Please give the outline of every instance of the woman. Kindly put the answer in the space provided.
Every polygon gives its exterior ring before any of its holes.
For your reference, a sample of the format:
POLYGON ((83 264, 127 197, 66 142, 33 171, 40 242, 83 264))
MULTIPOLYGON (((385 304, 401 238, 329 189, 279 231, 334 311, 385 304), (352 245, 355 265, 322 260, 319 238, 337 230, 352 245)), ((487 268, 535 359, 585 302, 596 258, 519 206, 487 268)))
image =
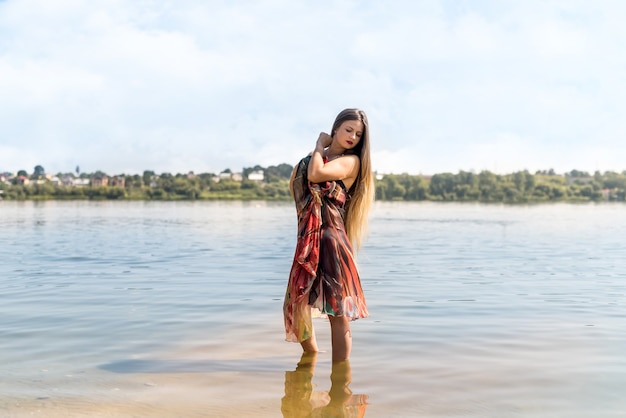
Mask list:
POLYGON ((295 200, 298 217, 298 239, 283 307, 287 341, 299 342, 305 352, 317 352, 318 348, 311 320, 312 314, 329 316, 331 329, 332 361, 348 360, 351 349, 351 334, 349 321, 369 316, 354 259, 353 248, 358 248, 367 222, 367 216, 373 200, 374 188, 371 168, 369 130, 367 118, 364 112, 358 109, 345 109, 337 116, 330 134, 320 133, 314 151, 298 163, 294 169, 290 182, 290 189, 295 200))

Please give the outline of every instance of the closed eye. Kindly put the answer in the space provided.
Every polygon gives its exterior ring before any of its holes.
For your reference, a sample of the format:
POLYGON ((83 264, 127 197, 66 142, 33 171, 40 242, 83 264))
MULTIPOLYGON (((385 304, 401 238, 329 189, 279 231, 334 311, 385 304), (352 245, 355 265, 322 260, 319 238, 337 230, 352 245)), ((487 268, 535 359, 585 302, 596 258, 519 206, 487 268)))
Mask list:
MULTIPOLYGON (((353 132, 353 129, 351 127, 347 127, 346 130, 346 132, 351 133, 353 132)), ((362 137, 363 132, 357 132, 356 134, 359 138, 362 137)))

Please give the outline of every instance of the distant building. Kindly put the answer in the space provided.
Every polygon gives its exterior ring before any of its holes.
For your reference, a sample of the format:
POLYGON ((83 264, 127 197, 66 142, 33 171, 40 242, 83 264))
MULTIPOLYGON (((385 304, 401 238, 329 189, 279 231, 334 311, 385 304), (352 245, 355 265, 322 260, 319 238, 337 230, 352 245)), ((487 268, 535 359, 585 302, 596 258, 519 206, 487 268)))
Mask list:
POLYGON ((27 176, 18 176, 17 179, 17 184, 20 185, 27 185, 31 182, 30 181, 27 176))
POLYGON ((248 180, 262 182, 264 181, 264 174, 263 170, 257 170, 248 174, 248 180))
POLYGON ((74 184, 74 178, 75 177, 66 175, 61 178, 61 184, 64 186, 73 186, 74 184))
POLYGON ((119 187, 124 188, 125 186, 125 177, 121 176, 115 176, 110 178, 109 185, 112 187, 119 187))
POLYGON ((93 187, 104 187, 108 185, 108 176, 104 175, 97 175, 99 176, 94 176, 91 181, 92 188, 93 187))
POLYGON ((228 172, 223 172, 219 174, 218 179, 220 179, 215 181, 219 183, 219 180, 231 180, 239 182, 243 181, 243 177, 242 173, 233 173, 226 171, 228 172))
POLYGON ((75 187, 86 187, 90 185, 90 180, 86 178, 78 178, 76 179, 72 179, 72 181, 71 185, 75 187))

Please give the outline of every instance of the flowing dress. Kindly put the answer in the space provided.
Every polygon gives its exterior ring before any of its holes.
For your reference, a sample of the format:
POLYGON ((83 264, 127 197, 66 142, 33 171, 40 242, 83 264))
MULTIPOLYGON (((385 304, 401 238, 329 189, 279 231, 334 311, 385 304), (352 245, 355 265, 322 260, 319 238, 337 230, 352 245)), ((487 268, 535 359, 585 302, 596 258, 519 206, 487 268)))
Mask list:
POLYGON ((308 156, 301 160, 297 165, 292 185, 298 220, 298 233, 295 254, 290 273, 284 301, 283 310, 287 341, 301 342, 311 337, 313 332, 311 317, 327 315, 347 317, 352 320, 369 316, 354 258, 352 246, 346 234, 344 222, 345 206, 349 195, 342 181, 329 181, 321 183, 310 183, 307 178, 308 165, 312 157, 308 156))

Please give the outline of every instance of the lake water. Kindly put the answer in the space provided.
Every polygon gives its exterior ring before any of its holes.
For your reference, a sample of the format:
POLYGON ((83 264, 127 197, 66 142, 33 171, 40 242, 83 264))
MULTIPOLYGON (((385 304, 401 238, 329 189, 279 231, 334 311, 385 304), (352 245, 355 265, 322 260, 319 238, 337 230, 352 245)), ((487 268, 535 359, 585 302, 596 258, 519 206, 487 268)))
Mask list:
MULTIPOLYGON (((40 416, 45 417, 254 417, 311 416, 424 417, 626 417, 626 206, 609 204, 513 206, 418 203, 376 203, 371 221, 369 238, 357 257, 371 317, 352 323, 353 346, 350 368, 331 367, 330 351, 320 352, 313 367, 295 367, 300 359, 300 345, 283 342, 282 301, 295 244, 295 213, 292 204, 257 202, 0 202, 0 417, 40 416)), ((328 323, 322 319, 315 322, 322 350, 330 350, 328 323)))

